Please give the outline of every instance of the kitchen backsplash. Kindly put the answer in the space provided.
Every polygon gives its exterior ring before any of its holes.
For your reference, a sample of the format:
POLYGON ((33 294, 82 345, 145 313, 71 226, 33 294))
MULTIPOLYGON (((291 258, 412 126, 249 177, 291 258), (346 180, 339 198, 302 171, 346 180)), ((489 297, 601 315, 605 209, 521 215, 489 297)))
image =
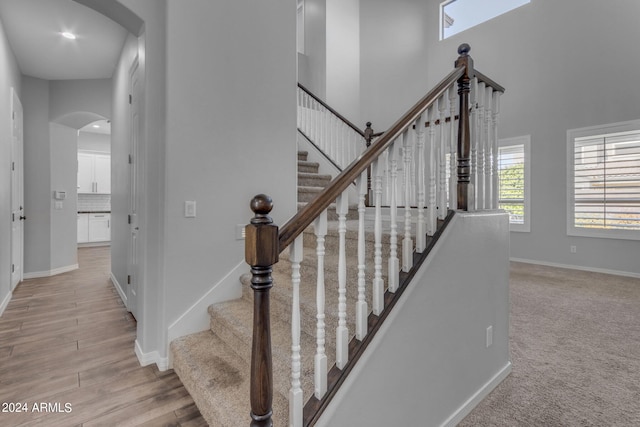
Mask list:
POLYGON ((77 211, 111 211, 111 206, 110 201, 111 197, 109 194, 78 194, 77 211))

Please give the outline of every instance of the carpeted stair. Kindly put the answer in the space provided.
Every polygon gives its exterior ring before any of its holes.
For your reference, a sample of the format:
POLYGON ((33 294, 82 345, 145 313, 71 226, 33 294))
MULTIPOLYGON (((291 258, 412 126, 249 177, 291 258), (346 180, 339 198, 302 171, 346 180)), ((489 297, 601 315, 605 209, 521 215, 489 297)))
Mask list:
MULTIPOLYGON (((242 276, 243 295, 240 299, 214 305, 209 308, 211 319, 210 330, 177 339, 171 343, 174 369, 195 401, 203 416, 211 426, 234 426, 248 423, 250 410, 249 397, 249 380, 251 353, 253 305, 253 292, 250 288, 250 274, 242 276)), ((273 270, 274 285, 271 291, 271 314, 274 396, 274 425, 283 426, 288 424, 288 397, 291 373, 291 306, 292 302, 291 267, 288 257, 288 250, 284 250, 273 270)), ((317 269, 316 241, 312 226, 304 232, 304 259, 301 265, 300 301, 301 307, 301 341, 302 385, 305 402, 313 393, 313 361, 316 348, 316 291, 317 269)), ((338 252, 339 242, 337 221, 329 219, 325 247, 325 349, 329 370, 335 362, 335 333, 338 322, 338 252)), ((347 262, 347 323, 351 337, 355 332, 355 309, 357 298, 357 220, 349 220, 346 234, 347 262)), ((306 153, 299 153, 299 194, 310 194, 315 191, 321 191, 331 178, 317 173, 318 164, 306 161, 306 153)), ((367 224, 366 299, 371 310, 371 285, 373 278, 373 224, 367 224)), ((388 235, 383 238, 383 259, 388 259, 388 235)), ((357 218, 357 211, 351 208, 349 216, 357 218)), ((386 284, 386 260, 382 265, 386 284)))

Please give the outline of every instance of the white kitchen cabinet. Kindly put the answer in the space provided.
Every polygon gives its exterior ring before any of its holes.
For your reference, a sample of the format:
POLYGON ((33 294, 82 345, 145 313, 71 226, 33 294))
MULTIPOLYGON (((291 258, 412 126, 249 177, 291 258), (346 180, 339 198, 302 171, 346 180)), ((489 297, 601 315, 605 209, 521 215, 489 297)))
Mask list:
POLYGON ((89 214, 89 242, 93 242, 110 241, 110 214, 103 213, 99 214, 89 214))
POLYGON ((110 194, 111 190, 111 156, 108 154, 101 154, 78 152, 78 166, 77 185, 78 193, 110 194))
POLYGON ((77 243, 85 243, 89 241, 89 221, 88 214, 78 214, 77 229, 77 243))
POLYGON ((110 241, 110 213, 78 213, 78 224, 77 243, 85 243, 108 242, 110 241))

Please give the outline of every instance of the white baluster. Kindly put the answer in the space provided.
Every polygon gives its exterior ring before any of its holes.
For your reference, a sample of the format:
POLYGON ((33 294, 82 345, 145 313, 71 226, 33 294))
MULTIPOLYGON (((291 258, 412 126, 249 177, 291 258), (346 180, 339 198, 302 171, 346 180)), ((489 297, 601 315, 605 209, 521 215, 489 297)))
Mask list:
POLYGON ((389 191, 390 195, 390 254, 388 262, 388 288, 390 292, 394 292, 398 289, 399 283, 399 260, 397 254, 397 171, 397 161, 399 156, 399 152, 402 148, 402 134, 390 146, 388 152, 390 167, 389 175, 390 175, 389 191))
POLYGON ((405 203, 405 232, 402 244, 402 271, 407 272, 410 270, 413 265, 413 241, 411 235, 411 195, 411 164, 412 152, 407 133, 404 132, 402 142, 404 167, 405 203))
POLYGON ((417 167, 417 196, 418 194, 417 205, 418 215, 416 229, 416 252, 421 253, 426 249, 426 223, 424 210, 426 202, 425 195, 425 153, 424 146, 425 142, 424 119, 428 115, 424 113, 416 120, 415 124, 417 167))
POLYGON ((325 286, 324 273, 325 237, 327 233, 327 214, 326 210, 314 221, 314 226, 317 243, 317 285, 316 292, 317 314, 317 346, 315 358, 314 372, 315 394, 316 398, 321 399, 327 391, 327 357, 325 353, 325 315, 324 311, 325 307, 325 286))
POLYGON ((303 405, 303 393, 300 380, 301 370, 300 341, 300 304, 299 289, 301 277, 300 272, 300 264, 303 258, 303 237, 301 233, 289 247, 289 257, 292 269, 292 289, 293 293, 292 304, 291 330, 292 346, 291 387, 289 393, 289 423, 290 427, 302 427, 303 405))
POLYGON ((493 194, 494 194, 492 209, 499 209, 499 186, 498 163, 498 156, 499 152, 498 145, 498 130, 500 106, 500 100, 501 92, 495 91, 493 93, 493 118, 492 122, 493 130, 493 147, 492 172, 493 180, 492 185, 494 190, 493 194))
POLYGON ((437 101, 429 110, 429 119, 428 160, 427 164, 429 173, 429 179, 427 221, 427 233, 431 236, 435 233, 437 226, 437 194, 436 141, 436 122, 438 114, 437 101))
POLYGON ((336 365, 339 369, 343 369, 348 360, 348 330, 346 322, 346 247, 345 239, 346 237, 346 216, 348 212, 348 194, 345 190, 336 201, 336 212, 338 216, 339 249, 338 270, 339 297, 338 304, 338 325, 336 331, 336 365))
POLYGON ((477 201, 478 209, 484 209, 486 196, 485 195, 485 145, 484 119, 485 111, 484 99, 485 93, 485 82, 478 82, 477 99, 478 104, 477 115, 477 143, 478 147, 477 160, 477 201))
POLYGON ((440 99, 439 105, 440 121, 439 130, 440 128, 440 140, 437 146, 438 160, 437 158, 438 164, 438 218, 442 220, 446 217, 447 210, 446 197, 447 199, 446 190, 446 151, 448 134, 446 124, 446 110, 447 104, 446 93, 440 99))
POLYGON ((374 274, 373 287, 372 310, 375 315, 380 315, 384 308, 384 282, 382 276, 382 236, 381 213, 382 185, 383 164, 381 158, 374 160, 372 173, 374 177, 375 199, 374 241, 374 274))
POLYGON ((359 198, 358 207, 359 218, 358 235, 358 299, 356 305, 356 339, 362 341, 366 335, 368 330, 368 324, 367 320, 368 312, 368 308, 365 296, 366 288, 366 281, 365 270, 366 266, 365 241, 365 231, 364 227, 366 207, 365 206, 365 197, 367 193, 367 174, 366 170, 358 177, 357 186, 359 198))
POLYGON ((478 199, 477 190, 477 102, 478 82, 476 77, 471 80, 470 95, 471 102, 470 125, 470 184, 472 189, 471 192, 473 195, 473 200, 470 200, 468 205, 470 210, 477 210, 477 197, 478 199))
POLYGON ((457 147, 457 128, 455 118, 457 95, 455 88, 451 87, 449 91, 449 113, 450 117, 449 136, 449 209, 453 210, 457 210, 457 161, 456 157, 457 147))
POLYGON ((485 191, 485 201, 484 205, 485 209, 491 209, 493 204, 494 195, 492 187, 493 175, 492 161, 493 157, 492 130, 491 122, 492 118, 492 89, 489 85, 485 87, 484 103, 485 107, 484 122, 484 130, 485 134, 484 139, 485 149, 484 147, 485 163, 484 167, 485 175, 485 181, 484 185, 485 191))

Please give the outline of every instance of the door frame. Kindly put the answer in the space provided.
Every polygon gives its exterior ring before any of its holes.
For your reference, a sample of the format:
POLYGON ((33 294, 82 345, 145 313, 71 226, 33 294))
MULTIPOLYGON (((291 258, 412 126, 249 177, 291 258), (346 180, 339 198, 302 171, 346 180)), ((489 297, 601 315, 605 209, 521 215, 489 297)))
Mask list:
POLYGON ((142 259, 140 236, 140 204, 139 195, 143 194, 141 170, 140 141, 140 116, 141 112, 140 105, 140 90, 141 78, 139 72, 139 58, 137 55, 129 68, 129 109, 128 116, 129 138, 129 179, 128 212, 129 236, 127 247, 127 283, 125 292, 127 299, 127 308, 136 319, 140 318, 140 294, 139 290, 140 280, 140 263, 142 259))

